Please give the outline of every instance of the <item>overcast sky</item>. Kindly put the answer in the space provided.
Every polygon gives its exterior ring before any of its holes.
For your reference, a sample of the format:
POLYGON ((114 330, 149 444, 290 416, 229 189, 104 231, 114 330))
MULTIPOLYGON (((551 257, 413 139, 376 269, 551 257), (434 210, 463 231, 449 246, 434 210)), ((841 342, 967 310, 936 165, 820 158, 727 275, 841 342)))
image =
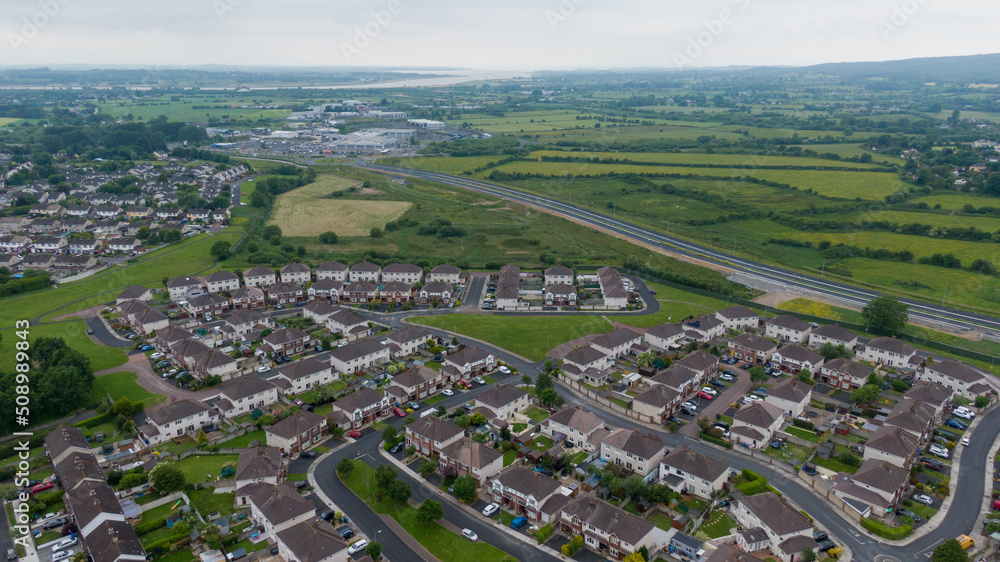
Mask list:
POLYGON ((1000 18, 995 2, 983 0, 729 0, 371 0, 161 0, 0 0, 4 44, 0 49, 0 65, 85 64, 174 65, 231 64, 241 65, 442 66, 521 71, 547 69, 757 65, 804 65, 816 63, 990 53, 999 51, 996 28, 1000 18))

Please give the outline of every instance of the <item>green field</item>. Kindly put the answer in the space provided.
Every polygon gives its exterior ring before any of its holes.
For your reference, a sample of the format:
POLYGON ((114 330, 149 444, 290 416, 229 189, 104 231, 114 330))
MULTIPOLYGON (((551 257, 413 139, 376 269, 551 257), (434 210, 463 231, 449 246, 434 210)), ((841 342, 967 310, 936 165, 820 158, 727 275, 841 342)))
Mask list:
POLYGON ((88 403, 93 405, 110 393, 112 399, 127 398, 134 402, 142 402, 146 408, 164 401, 166 397, 161 394, 154 394, 139 386, 136 382, 137 375, 130 372, 118 372, 97 377, 94 382, 88 403))
POLYGON ((615 159, 666 164, 682 165, 695 164, 699 165, 744 167, 779 166, 826 167, 839 167, 860 169, 881 168, 876 164, 856 163, 809 157, 743 155, 739 154, 695 153, 690 152, 676 153, 601 152, 545 150, 538 150, 529 154, 529 158, 539 158, 548 156, 583 158, 615 159))
POLYGON ((143 98, 133 102, 113 101, 100 104, 102 111, 116 117, 128 115, 146 120, 165 115, 172 121, 204 121, 211 117, 254 120, 282 119, 291 114, 289 109, 254 109, 234 107, 217 108, 216 105, 252 105, 253 101, 249 99, 227 99, 224 103, 214 102, 207 99, 195 98, 195 101, 169 101, 169 98, 143 98), (194 109, 193 105, 212 105, 212 108, 194 109))
POLYGON ((462 314, 450 314, 442 317, 420 317, 411 319, 411 322, 441 328, 443 323, 444 329, 489 342, 533 361, 539 361, 545 358, 549 350, 562 343, 589 334, 610 331, 610 327, 601 317, 589 316, 534 317, 529 320, 513 316, 489 316, 462 314))
POLYGON ((265 430, 262 429, 251 431, 245 434, 219 443, 221 447, 232 448, 242 448, 247 446, 254 441, 259 441, 262 445, 266 444, 266 434, 265 430))
POLYGON ((939 204, 944 209, 955 211, 960 211, 966 205, 972 205, 976 207, 989 206, 998 206, 996 200, 992 198, 978 195, 954 193, 943 193, 941 194, 935 194, 914 198, 908 201, 915 204, 920 203, 925 203, 932 208, 939 204))
POLYGON ((226 464, 231 463, 235 466, 238 460, 239 455, 235 454, 217 454, 213 455, 193 455, 178 461, 178 466, 185 475, 188 483, 204 482, 208 481, 207 475, 211 474, 211 480, 215 480, 219 476, 221 468, 226 464))

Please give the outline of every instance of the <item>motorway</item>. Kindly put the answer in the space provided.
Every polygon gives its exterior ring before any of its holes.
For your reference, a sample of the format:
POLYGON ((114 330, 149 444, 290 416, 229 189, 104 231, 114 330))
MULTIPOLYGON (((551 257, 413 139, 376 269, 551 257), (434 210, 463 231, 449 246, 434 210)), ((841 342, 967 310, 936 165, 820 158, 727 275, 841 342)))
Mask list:
MULTIPOLYGON (((823 279, 734 256, 619 219, 613 218, 569 203, 490 183, 433 172, 373 164, 359 164, 366 169, 377 172, 411 176, 467 189, 532 206, 548 213, 585 224, 594 228, 606 231, 639 244, 650 246, 698 260, 707 261, 781 285, 810 291, 862 306, 877 296, 877 292, 823 279)), ((910 299, 901 299, 909 305, 911 318, 947 325, 960 329, 980 330, 987 328, 994 330, 1000 335, 1000 319, 910 299)))
MULTIPOLYGON (((657 434, 670 449, 685 444, 692 449, 715 458, 722 458, 734 469, 748 468, 760 474, 808 513, 840 543, 849 547, 857 561, 875 560, 877 556, 890 556, 883 561, 929 559, 930 553, 938 543, 961 534, 972 534, 985 492, 985 471, 990 447, 1000 435, 1000 408, 987 412, 971 436, 971 444, 964 449, 958 478, 952 475, 952 502, 946 514, 938 514, 939 524, 935 529, 903 546, 886 545, 860 532, 837 510, 806 489, 801 481, 743 455, 708 446, 697 440, 680 434, 658 431, 599 408, 558 385, 557 389, 569 406, 579 405, 602 418, 611 426, 636 429, 657 434)), ((356 444, 344 447, 323 459, 316 473, 318 484, 328 496, 336 499, 340 508, 351 516, 370 538, 384 526, 381 519, 345 487, 334 474, 336 463, 343 458, 361 458, 374 466, 385 462, 378 451, 381 434, 368 430, 356 444)), ((445 519, 460 528, 471 528, 485 540, 515 555, 520 560, 547 561, 552 558, 540 550, 513 543, 511 537, 498 530, 484 518, 444 501, 445 519)), ((542 362, 532 363, 517 357, 500 348, 458 336, 459 341, 488 350, 504 362, 516 367, 519 374, 499 381, 517 385, 522 374, 539 372, 542 362)), ((388 532, 378 538, 385 545, 387 556, 394 559, 415 560, 420 559, 403 541, 388 532)), ((439 403, 450 410, 493 386, 487 385, 461 392, 439 403)), ((421 500, 428 497, 439 499, 424 481, 401 475, 414 489, 414 498, 421 500)), ((403 315, 380 316, 379 321, 397 328, 403 326, 403 315)), ((450 338, 452 334, 427 326, 422 326, 437 336, 450 338)), ((401 417, 382 420, 401 428, 401 417)))

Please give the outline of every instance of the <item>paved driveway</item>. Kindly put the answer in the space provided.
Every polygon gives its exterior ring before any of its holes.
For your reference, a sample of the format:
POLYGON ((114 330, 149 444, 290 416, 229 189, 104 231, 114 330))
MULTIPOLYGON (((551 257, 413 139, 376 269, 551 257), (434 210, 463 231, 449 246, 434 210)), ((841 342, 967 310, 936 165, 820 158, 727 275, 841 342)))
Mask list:
POLYGON ((84 319, 89 329, 93 331, 93 337, 97 339, 101 344, 111 347, 118 348, 124 348, 132 346, 135 342, 129 340, 125 340, 120 338, 110 330, 100 317, 89 317, 84 319))
MULTIPOLYGON (((716 414, 724 414, 731 404, 740 399, 751 386, 749 374, 742 370, 733 367, 729 369, 739 374, 738 380, 731 386, 722 392, 711 401, 700 400, 699 411, 695 418, 707 417, 710 422, 714 422, 716 414)), ((700 429, 697 423, 689 423, 679 430, 681 434, 697 438, 700 429)))

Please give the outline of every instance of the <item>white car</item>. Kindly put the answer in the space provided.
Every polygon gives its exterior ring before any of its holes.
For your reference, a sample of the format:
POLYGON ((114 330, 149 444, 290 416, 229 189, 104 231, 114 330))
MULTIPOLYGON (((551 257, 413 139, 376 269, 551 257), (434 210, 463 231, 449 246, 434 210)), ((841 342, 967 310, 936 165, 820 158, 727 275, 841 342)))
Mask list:
POLYGON ((154 360, 157 359, 164 357, 164 353, 160 352, 155 352, 149 357, 154 360))
POLYGON ((482 513, 487 517, 491 517, 499 511, 500 507, 497 503, 491 503, 485 507, 482 513))
POLYGON ((446 396, 450 397, 454 395, 454 391, 450 389, 444 389, 442 392, 443 395, 446 396))
POLYGON ((756 402, 757 401, 762 401, 762 398, 759 397, 755 395, 749 395, 744 397, 744 403, 756 402))
POLYGON ((171 377, 177 374, 178 370, 177 368, 173 368, 166 372, 164 376, 167 377, 171 377))
POLYGON ((59 551, 64 550, 73 546, 77 544, 78 540, 75 536, 64 538, 57 542, 52 548, 53 551, 59 551))
POLYGON ((687 401, 682 404, 682 407, 685 407, 690 409, 697 410, 697 405, 690 401, 687 401))
POLYGON ((478 384, 482 385, 486 384, 486 382, 484 378, 480 377, 476 377, 472 380, 478 384))
POLYGON ((268 367, 263 365, 258 367, 257 372, 260 373, 268 372, 271 369, 268 367))
POLYGON ((708 386, 704 386, 706 387, 702 387, 701 391, 712 396, 717 396, 718 392, 714 389, 708 386))
POLYGON ((51 557, 51 562, 57 562, 71 558, 75 552, 72 550, 62 550, 53 553, 51 557))
POLYGON ((461 532, 462 536, 474 542, 478 540, 477 534, 471 530, 467 528, 463 528, 461 532))
POLYGON ((367 546, 367 540, 361 539, 350 545, 348 549, 348 554, 351 556, 358 553, 363 551, 367 546))
POLYGON ((506 375, 510 375, 511 371, 508 367, 504 366, 500 366, 498 369, 500 372, 506 375))
POLYGON ((961 445, 966 446, 970 444, 970 438, 968 437, 962 437, 961 441, 961 445))

